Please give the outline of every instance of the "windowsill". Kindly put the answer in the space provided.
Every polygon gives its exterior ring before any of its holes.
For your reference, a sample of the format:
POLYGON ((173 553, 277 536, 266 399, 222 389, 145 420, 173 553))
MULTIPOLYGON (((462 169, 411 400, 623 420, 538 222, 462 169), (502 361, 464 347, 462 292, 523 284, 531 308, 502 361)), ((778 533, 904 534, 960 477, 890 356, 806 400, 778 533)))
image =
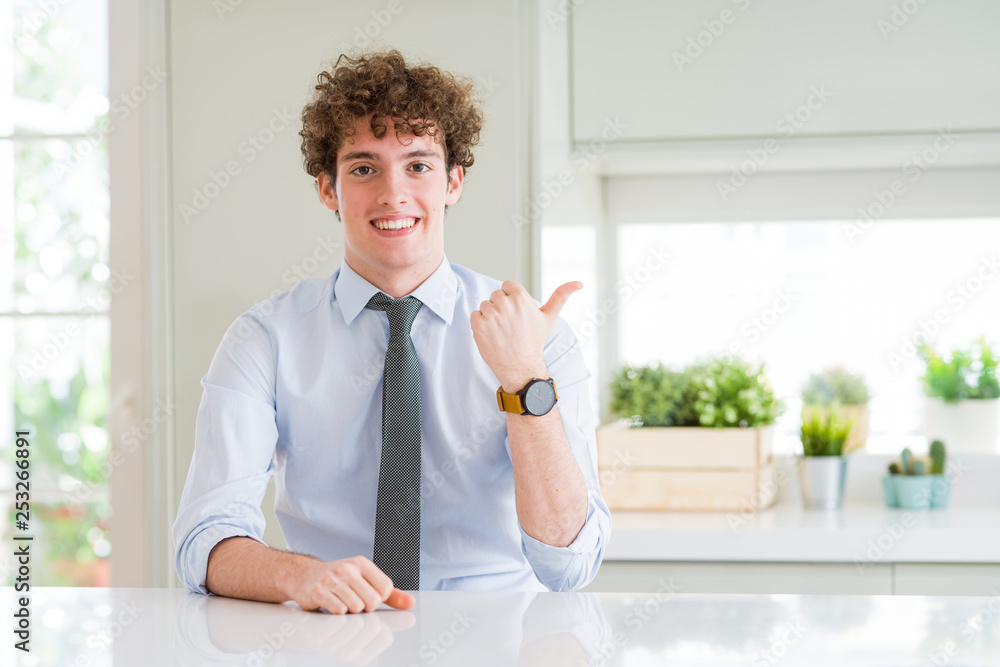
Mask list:
POLYGON ((785 503, 754 514, 678 512, 615 512, 612 517, 613 525, 612 536, 605 554, 606 561, 635 560, 688 561, 893 563, 900 562, 995 563, 1000 560, 997 546, 1000 542, 1000 506, 984 507, 960 506, 924 511, 890 509, 878 504, 847 505, 838 511, 806 510, 799 504, 785 503))

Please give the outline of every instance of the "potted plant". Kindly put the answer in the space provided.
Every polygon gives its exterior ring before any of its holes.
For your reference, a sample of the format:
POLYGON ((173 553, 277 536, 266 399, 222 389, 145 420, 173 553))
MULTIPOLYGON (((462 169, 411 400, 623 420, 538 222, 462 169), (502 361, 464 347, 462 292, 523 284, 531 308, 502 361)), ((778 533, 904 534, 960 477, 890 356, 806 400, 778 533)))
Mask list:
POLYGON ((838 404, 842 415, 853 419, 853 425, 843 449, 850 451, 863 447, 868 435, 869 413, 868 404, 870 396, 868 387, 862 375, 853 373, 841 366, 835 366, 818 373, 812 373, 802 390, 803 416, 807 408, 819 409, 823 414, 830 410, 832 405, 838 404))
POLYGON ((612 383, 611 411, 626 420, 630 427, 688 427, 751 428, 773 424, 785 407, 774 395, 766 378, 763 364, 755 366, 740 358, 722 356, 678 370, 672 370, 661 365, 640 367, 623 366, 612 383))
POLYGON ((844 448, 854 423, 854 417, 845 416, 837 403, 824 408, 808 407, 804 409, 801 436, 803 455, 797 460, 803 504, 808 508, 837 509, 842 506, 844 486, 846 477, 846 454, 851 451, 844 448))
POLYGON ((734 357, 718 357, 675 370, 662 365, 621 368, 612 383, 610 409, 622 420, 597 429, 599 474, 605 499, 612 509, 645 510, 709 510, 760 509, 774 503, 776 488, 767 493, 761 493, 771 471, 771 446, 774 430, 773 423, 784 408, 768 384, 763 367, 734 357))
POLYGON ((941 440, 934 440, 929 447, 930 469, 930 475, 932 479, 931 508, 946 507, 950 494, 950 479, 945 475, 946 461, 946 446, 941 440))
POLYGON ((921 344, 919 352, 927 367, 922 379, 925 396, 924 413, 924 435, 929 440, 941 440, 949 442, 953 451, 968 452, 996 452, 1000 441, 1000 383, 998 379, 996 354, 981 336, 968 350, 957 348, 952 351, 949 358, 939 355, 928 344, 921 344))
POLYGON ((946 508, 950 493, 950 481, 945 474, 946 450, 944 443, 936 439, 930 445, 928 458, 915 457, 909 448, 904 449, 899 460, 889 465, 889 475, 883 478, 883 488, 887 506, 908 509, 946 508))

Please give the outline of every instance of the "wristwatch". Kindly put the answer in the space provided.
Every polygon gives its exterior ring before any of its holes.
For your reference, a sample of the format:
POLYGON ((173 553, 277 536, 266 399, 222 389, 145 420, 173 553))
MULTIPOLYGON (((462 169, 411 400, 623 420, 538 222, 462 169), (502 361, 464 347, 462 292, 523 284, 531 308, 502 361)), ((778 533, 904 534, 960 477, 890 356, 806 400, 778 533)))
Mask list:
POLYGON ((533 378, 519 391, 515 393, 503 392, 502 386, 496 391, 499 410, 521 415, 528 414, 535 416, 541 416, 549 412, 559 399, 553 380, 533 378))

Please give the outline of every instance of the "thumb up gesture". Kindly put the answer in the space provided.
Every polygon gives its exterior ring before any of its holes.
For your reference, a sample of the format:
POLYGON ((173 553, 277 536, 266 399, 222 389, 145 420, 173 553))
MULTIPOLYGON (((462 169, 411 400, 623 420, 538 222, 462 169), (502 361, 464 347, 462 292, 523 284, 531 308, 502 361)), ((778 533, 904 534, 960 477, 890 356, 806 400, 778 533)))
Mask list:
POLYGON ((513 392, 520 390, 532 377, 546 378, 548 374, 542 355, 544 344, 560 312, 571 294, 583 287, 582 282, 574 281, 559 286, 540 309, 527 291, 519 282, 508 280, 502 283, 501 289, 493 292, 489 300, 481 302, 480 309, 471 314, 470 321, 475 342, 484 360, 500 381, 504 391, 513 392))

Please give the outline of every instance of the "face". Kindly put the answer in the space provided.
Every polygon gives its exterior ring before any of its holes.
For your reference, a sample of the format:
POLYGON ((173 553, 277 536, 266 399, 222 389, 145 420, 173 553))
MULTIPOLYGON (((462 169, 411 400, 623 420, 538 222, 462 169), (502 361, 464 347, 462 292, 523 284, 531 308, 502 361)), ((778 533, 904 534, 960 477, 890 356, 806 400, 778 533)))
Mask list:
POLYGON ((333 184, 327 174, 321 173, 318 178, 320 196, 327 207, 340 213, 345 243, 345 259, 354 270, 374 284, 429 276, 439 265, 443 257, 443 226, 445 205, 454 205, 460 197, 463 179, 461 166, 447 172, 444 146, 427 135, 419 137, 408 134, 398 137, 388 120, 388 130, 382 139, 375 138, 369 127, 369 117, 356 121, 356 134, 338 150, 336 180, 333 184))

